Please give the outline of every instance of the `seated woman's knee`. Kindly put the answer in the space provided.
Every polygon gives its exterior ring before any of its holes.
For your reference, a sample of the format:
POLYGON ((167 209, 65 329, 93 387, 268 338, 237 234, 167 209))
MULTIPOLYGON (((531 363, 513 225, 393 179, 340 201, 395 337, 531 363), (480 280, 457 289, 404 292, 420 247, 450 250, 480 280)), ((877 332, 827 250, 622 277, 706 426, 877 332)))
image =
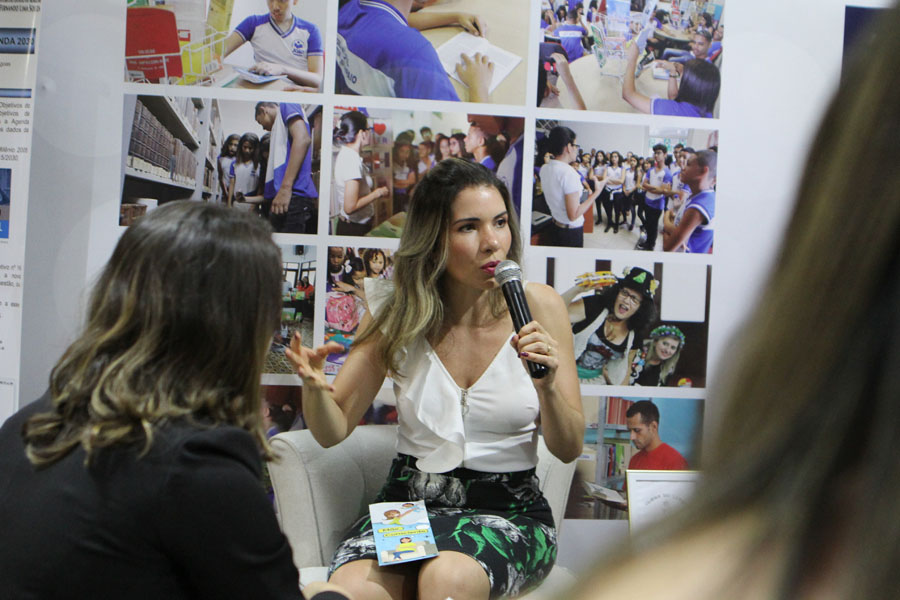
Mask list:
POLYGON ((443 552, 436 558, 426 562, 422 567, 419 574, 418 588, 420 599, 452 597, 456 600, 479 598, 485 600, 489 597, 490 589, 490 583, 487 574, 482 566, 471 557, 455 552, 443 552))

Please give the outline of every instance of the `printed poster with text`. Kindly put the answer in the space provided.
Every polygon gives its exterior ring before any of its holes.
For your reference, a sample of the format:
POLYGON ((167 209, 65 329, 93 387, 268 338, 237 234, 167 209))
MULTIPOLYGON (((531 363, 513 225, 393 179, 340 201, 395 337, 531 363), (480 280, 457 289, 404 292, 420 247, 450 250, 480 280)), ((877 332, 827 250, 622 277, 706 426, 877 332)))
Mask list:
POLYGON ((25 245, 25 219, 27 206, 32 130, 33 91, 35 79, 37 34, 40 21, 41 0, 0 0, 0 424, 15 411, 17 404, 17 384, 19 376, 23 261, 25 245))

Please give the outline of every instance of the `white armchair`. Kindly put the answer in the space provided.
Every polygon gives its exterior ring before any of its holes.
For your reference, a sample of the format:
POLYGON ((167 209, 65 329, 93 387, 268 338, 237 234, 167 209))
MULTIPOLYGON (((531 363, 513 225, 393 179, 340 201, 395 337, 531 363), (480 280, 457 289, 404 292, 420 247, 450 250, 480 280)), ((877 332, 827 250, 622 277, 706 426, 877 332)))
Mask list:
MULTIPOLYGON (((333 552, 350 524, 365 512, 385 482, 391 461, 395 456, 396 425, 367 425, 358 427, 347 439, 332 448, 324 449, 315 441, 308 430, 287 432, 274 437, 271 442, 280 459, 270 463, 269 467, 279 522, 292 547, 294 563, 300 571, 302 583, 325 580, 333 552)), ((537 472, 542 490, 550 505, 558 529, 561 525, 566 502, 574 471, 574 463, 565 464, 552 456, 541 437, 539 443, 537 472)), ((556 565, 542 587, 556 588, 573 580, 571 573, 556 565)))

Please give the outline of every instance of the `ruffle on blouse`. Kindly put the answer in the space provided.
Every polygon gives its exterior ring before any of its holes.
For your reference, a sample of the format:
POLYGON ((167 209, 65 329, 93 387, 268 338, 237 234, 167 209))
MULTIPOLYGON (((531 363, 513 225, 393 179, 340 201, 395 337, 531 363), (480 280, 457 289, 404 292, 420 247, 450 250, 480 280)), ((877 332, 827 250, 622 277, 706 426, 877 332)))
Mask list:
MULTIPOLYGON (((404 349, 398 361, 404 377, 395 377, 394 389, 397 397, 398 412, 401 416, 399 446, 406 442, 418 448, 429 448, 428 454, 417 459, 417 467, 424 472, 440 473, 452 470, 460 466, 464 460, 466 441, 459 387, 448 381, 449 377, 440 361, 424 339, 420 339, 411 346, 404 349)), ((368 306, 372 315, 376 316, 386 302, 392 301, 394 286, 390 280, 366 278, 364 283, 368 306)), ((388 331, 382 330, 383 335, 391 335, 388 331)))

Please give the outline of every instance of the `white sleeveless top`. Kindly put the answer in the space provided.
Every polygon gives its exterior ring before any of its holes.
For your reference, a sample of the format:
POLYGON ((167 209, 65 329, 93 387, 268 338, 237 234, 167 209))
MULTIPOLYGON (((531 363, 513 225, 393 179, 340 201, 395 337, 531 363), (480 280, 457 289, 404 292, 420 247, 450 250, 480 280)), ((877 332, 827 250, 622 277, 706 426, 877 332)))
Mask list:
MULTIPOLYGON (((537 393, 518 355, 508 342, 504 343, 485 371, 469 389, 460 388, 446 369, 435 351, 425 339, 419 339, 402 350, 399 362, 400 375, 394 376, 394 391, 396 396, 399 425, 397 451, 417 457, 417 466, 421 471, 439 473, 462 467, 485 472, 505 472, 527 470, 537 465, 537 427, 535 423, 539 412, 537 393)), ((365 291, 370 312, 375 316, 393 294, 393 284, 390 280, 366 278, 365 291)))

